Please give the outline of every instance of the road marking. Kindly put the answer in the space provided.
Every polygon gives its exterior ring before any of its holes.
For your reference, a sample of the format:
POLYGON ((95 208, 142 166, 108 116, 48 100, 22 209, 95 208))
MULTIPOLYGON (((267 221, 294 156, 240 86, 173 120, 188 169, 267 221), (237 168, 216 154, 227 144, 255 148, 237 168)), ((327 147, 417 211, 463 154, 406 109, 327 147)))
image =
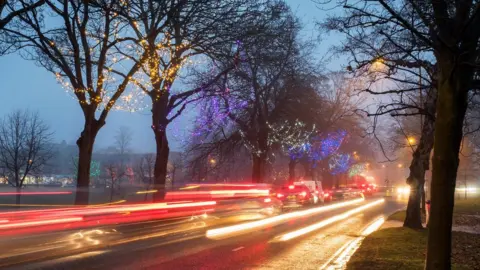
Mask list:
POLYGON ((231 251, 235 252, 238 251, 244 248, 243 246, 236 248, 231 251))
POLYGON ((366 227, 362 232, 361 235, 348 242, 335 252, 333 256, 324 264, 320 268, 320 270, 328 270, 341 269, 345 269, 347 264, 351 257, 356 251, 360 246, 362 242, 368 235, 377 230, 382 226, 385 220, 383 217, 377 219, 366 227))

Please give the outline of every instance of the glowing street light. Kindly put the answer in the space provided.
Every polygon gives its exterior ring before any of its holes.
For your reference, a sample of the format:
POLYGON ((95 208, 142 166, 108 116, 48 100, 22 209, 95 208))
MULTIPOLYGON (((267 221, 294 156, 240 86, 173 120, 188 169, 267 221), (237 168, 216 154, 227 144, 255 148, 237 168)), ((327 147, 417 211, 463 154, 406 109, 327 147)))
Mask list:
POLYGON ((407 139, 409 144, 412 145, 416 143, 416 139, 413 137, 408 137, 408 139, 407 139))
POLYGON ((403 167, 403 163, 402 165, 401 163, 397 165, 399 167, 397 168, 402 168, 403 167))
POLYGON ((214 165, 216 164, 216 160, 212 158, 211 160, 210 158, 210 162, 213 166, 214 165))

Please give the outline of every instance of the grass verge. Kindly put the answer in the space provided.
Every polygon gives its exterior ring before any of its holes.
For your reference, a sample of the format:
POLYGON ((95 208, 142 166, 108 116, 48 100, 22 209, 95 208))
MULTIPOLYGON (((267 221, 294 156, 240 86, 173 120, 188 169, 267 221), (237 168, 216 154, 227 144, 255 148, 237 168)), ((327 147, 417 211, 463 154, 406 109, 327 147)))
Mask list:
MULTIPOLYGON (((400 227, 393 228, 387 228, 376 231, 365 238, 360 247, 347 264, 347 269, 367 269, 372 270, 395 269, 410 270, 423 269, 426 252, 428 229, 416 230, 400 227)), ((480 235, 463 232, 453 232, 452 247, 452 268, 457 270, 476 269, 480 269, 480 235)), ((480 213, 480 199, 476 198, 465 200, 460 200, 456 201, 454 213, 454 223, 458 217, 465 217, 465 215, 474 215, 480 213)), ((389 217, 388 220, 401 221, 403 222, 405 217, 405 211, 398 211, 389 217)))

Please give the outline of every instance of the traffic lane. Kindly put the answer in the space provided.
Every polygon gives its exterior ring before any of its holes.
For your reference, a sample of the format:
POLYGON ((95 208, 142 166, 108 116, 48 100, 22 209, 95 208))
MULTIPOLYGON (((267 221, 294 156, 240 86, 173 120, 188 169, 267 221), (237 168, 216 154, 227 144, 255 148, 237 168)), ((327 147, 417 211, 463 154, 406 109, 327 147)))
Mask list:
POLYGON ((380 217, 384 217, 405 206, 388 200, 384 205, 377 206, 338 222, 322 228, 309 234, 283 242, 270 241, 280 234, 298 229, 298 227, 280 231, 275 230, 261 238, 243 239, 239 238, 235 243, 231 243, 190 255, 186 258, 175 259, 160 264, 152 265, 145 269, 179 269, 192 269, 200 266, 204 269, 317 269, 331 258, 337 250, 356 237, 372 222, 380 217))
MULTIPOLYGON (((168 269, 163 267, 164 264, 177 264, 184 269, 192 267, 192 265, 182 265, 185 261, 189 261, 191 256, 198 256, 195 254, 202 254, 201 257, 205 257, 202 252, 218 254, 217 248, 221 253, 236 249, 239 251, 243 249, 237 243, 245 243, 246 246, 268 246, 268 241, 280 233, 303 227, 319 220, 324 219, 332 215, 338 215, 355 206, 330 211, 314 217, 298 219, 275 227, 236 237, 229 238, 221 241, 216 241, 210 240, 204 237, 205 233, 184 234, 181 238, 163 239, 151 239, 147 241, 140 241, 131 243, 127 245, 116 246, 106 249, 99 249, 97 253, 87 253, 37 264, 31 264, 29 269, 37 269, 41 268, 48 269, 137 269, 145 268, 168 269)), ((208 262, 204 261, 193 265, 195 266, 208 265, 208 262)), ((16 269, 26 269, 24 265, 16 269)))
POLYGON ((78 230, 72 230, 57 232, 39 234, 30 236, 22 235, 18 236, 4 237, 0 239, 0 244, 5 251, 0 254, 0 267, 5 267, 17 264, 23 264, 52 259, 56 257, 65 257, 99 249, 115 246, 130 244, 134 247, 137 242, 154 239, 163 243, 167 243, 173 240, 178 241, 191 238, 192 236, 201 237, 205 236, 205 229, 212 226, 217 226, 223 224, 230 224, 246 220, 256 219, 260 216, 252 212, 240 214, 219 218, 217 216, 203 215, 195 216, 187 218, 181 218, 165 220, 157 220, 127 224, 123 224, 95 227, 78 230))

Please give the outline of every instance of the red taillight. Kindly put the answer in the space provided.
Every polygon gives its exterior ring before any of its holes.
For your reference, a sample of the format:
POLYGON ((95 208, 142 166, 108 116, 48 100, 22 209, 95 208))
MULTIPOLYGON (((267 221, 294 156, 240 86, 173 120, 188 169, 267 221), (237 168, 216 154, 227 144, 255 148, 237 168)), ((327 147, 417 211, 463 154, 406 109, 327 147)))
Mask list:
POLYGON ((304 191, 299 194, 303 197, 304 197, 308 194, 304 191))
POLYGON ((319 194, 319 191, 317 190, 314 192, 317 194, 319 194))
POLYGON ((368 188, 366 189, 369 191, 372 189, 368 188))
POLYGON ((289 188, 290 189, 294 189, 294 185, 289 185, 288 189, 289 188))
POLYGON ((271 202, 271 199, 270 198, 266 198, 265 197, 264 202, 267 203, 271 202))
POLYGON ((330 194, 326 193, 325 192, 324 197, 328 197, 329 195, 330 194))
POLYGON ((280 198, 284 197, 284 195, 280 193, 279 194, 278 192, 277 197, 280 198))

